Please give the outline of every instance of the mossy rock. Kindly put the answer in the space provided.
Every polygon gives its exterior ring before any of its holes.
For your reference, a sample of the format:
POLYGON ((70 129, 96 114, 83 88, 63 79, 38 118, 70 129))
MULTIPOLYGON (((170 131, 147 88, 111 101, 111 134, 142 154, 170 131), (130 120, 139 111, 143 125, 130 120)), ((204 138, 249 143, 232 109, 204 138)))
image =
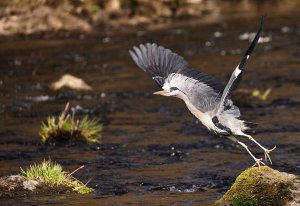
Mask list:
POLYGON ((250 168, 241 173, 237 178, 235 182, 232 186, 221 199, 216 202, 215 205, 219 205, 248 206, 273 206, 294 205, 290 203, 293 202, 297 205, 300 204, 299 196, 300 188, 300 178, 294 175, 281 172, 278 171, 266 166, 262 166, 260 170, 256 167, 250 168))
POLYGON ((86 194, 95 191, 73 177, 72 178, 72 174, 82 168, 83 166, 75 170, 71 173, 66 173, 59 164, 55 163, 50 160, 45 160, 41 163, 32 165, 25 170, 21 169, 21 174, 8 176, 0 177, 0 198, 5 197, 9 197, 26 195, 35 194, 58 194, 75 193, 86 194))
POLYGON ((50 187, 41 180, 34 180, 26 177, 22 175, 12 175, 8 176, 0 177, 0 198, 19 196, 21 196, 33 194, 59 194, 74 193, 73 189, 69 186, 63 185, 54 186, 50 187))

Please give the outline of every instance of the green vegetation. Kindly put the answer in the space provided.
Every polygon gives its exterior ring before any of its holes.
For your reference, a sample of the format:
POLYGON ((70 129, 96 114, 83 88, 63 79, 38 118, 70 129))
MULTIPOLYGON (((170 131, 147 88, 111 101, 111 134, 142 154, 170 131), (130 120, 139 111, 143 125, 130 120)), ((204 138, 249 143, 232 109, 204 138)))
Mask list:
POLYGON ((70 175, 73 173, 67 174, 67 173, 63 171, 62 167, 58 164, 49 160, 45 160, 41 163, 32 165, 24 171, 21 167, 21 174, 26 177, 34 180, 41 181, 48 187, 61 187, 59 186, 70 188, 74 191, 79 193, 81 194, 85 194, 90 193, 94 191, 93 189, 88 187, 84 184, 73 177, 70 175))
POLYGON ((98 123, 99 122, 93 119, 90 119, 86 116, 80 120, 76 120, 74 116, 69 114, 69 102, 62 113, 59 117, 48 117, 47 122, 43 122, 41 129, 39 133, 44 143, 51 143, 68 141, 69 142, 81 142, 100 143, 101 139, 102 125, 98 123))
POLYGON ((258 201, 248 200, 238 198, 234 198, 233 201, 233 206, 258 206, 260 205, 256 202, 258 201))
POLYGON ((235 182, 232 186, 221 199, 216 202, 216 205, 231 204, 231 203, 235 206, 257 206, 262 205, 266 206, 279 205, 283 205, 289 200, 290 196, 289 188, 291 184, 286 178, 283 174, 266 166, 262 166, 260 170, 256 167, 250 168, 241 173, 237 178, 235 182))
POLYGON ((253 90, 251 94, 252 94, 252 96, 257 98, 258 99, 262 101, 266 101, 268 99, 269 95, 272 90, 273 89, 269 88, 263 92, 262 92, 256 88, 256 89, 253 90))

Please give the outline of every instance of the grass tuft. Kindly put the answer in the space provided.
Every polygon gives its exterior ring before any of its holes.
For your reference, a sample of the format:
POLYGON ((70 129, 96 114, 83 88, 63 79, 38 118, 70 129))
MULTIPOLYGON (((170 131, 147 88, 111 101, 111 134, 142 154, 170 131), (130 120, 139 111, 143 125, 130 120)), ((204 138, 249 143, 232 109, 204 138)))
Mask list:
POLYGON ((41 181, 46 185, 44 186, 55 187, 59 187, 59 186, 72 188, 71 189, 74 191, 81 194, 85 194, 90 193, 94 191, 93 189, 88 187, 84 184, 78 180, 71 176, 74 172, 73 172, 69 174, 64 171, 60 165, 50 160, 44 160, 42 163, 38 164, 36 163, 28 168, 24 170, 21 167, 21 174, 26 177, 34 180, 41 181))
POLYGON ((74 114, 70 116, 69 109, 69 103, 67 103, 66 107, 59 117, 48 117, 47 122, 42 122, 41 129, 39 133, 44 143, 51 143, 68 141, 69 142, 81 142, 100 143, 101 139, 102 125, 98 123, 98 121, 94 119, 90 119, 86 116, 81 119, 75 119, 74 114))

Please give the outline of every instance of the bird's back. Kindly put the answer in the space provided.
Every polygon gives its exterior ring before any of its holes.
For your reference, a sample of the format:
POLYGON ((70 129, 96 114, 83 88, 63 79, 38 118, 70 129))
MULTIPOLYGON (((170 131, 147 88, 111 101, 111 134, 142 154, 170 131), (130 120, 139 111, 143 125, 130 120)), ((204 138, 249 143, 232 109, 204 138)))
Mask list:
POLYGON ((220 101, 221 96, 221 92, 220 90, 216 90, 204 83, 196 79, 191 76, 187 76, 180 74, 171 74, 165 84, 169 86, 169 87, 173 87, 172 86, 177 88, 185 94, 189 100, 196 108, 202 112, 207 112, 215 109, 220 101))

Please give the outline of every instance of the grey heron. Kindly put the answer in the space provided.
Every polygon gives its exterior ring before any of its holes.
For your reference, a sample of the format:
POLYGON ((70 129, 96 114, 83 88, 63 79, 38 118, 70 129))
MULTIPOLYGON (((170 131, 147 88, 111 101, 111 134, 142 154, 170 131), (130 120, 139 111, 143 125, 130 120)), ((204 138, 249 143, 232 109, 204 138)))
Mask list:
POLYGON ((159 95, 176 97, 183 100, 190 111, 207 129, 216 134, 223 136, 241 145, 251 156, 254 160, 256 165, 260 168, 260 164, 265 165, 261 158, 256 158, 244 143, 239 141, 237 137, 243 136, 248 138, 260 147, 264 152, 266 163, 269 159, 270 165, 273 162, 268 154, 276 148, 270 149, 265 148, 250 135, 243 132, 256 126, 254 123, 248 122, 240 119, 240 111, 238 107, 233 104, 230 95, 234 89, 236 89, 241 79, 246 63, 254 49, 259 39, 264 23, 264 18, 262 16, 260 26, 255 37, 236 68, 234 70, 225 88, 212 76, 192 69, 190 65, 180 56, 170 50, 152 43, 142 44, 133 47, 129 52, 134 62, 156 82, 164 90, 153 93, 159 95))

